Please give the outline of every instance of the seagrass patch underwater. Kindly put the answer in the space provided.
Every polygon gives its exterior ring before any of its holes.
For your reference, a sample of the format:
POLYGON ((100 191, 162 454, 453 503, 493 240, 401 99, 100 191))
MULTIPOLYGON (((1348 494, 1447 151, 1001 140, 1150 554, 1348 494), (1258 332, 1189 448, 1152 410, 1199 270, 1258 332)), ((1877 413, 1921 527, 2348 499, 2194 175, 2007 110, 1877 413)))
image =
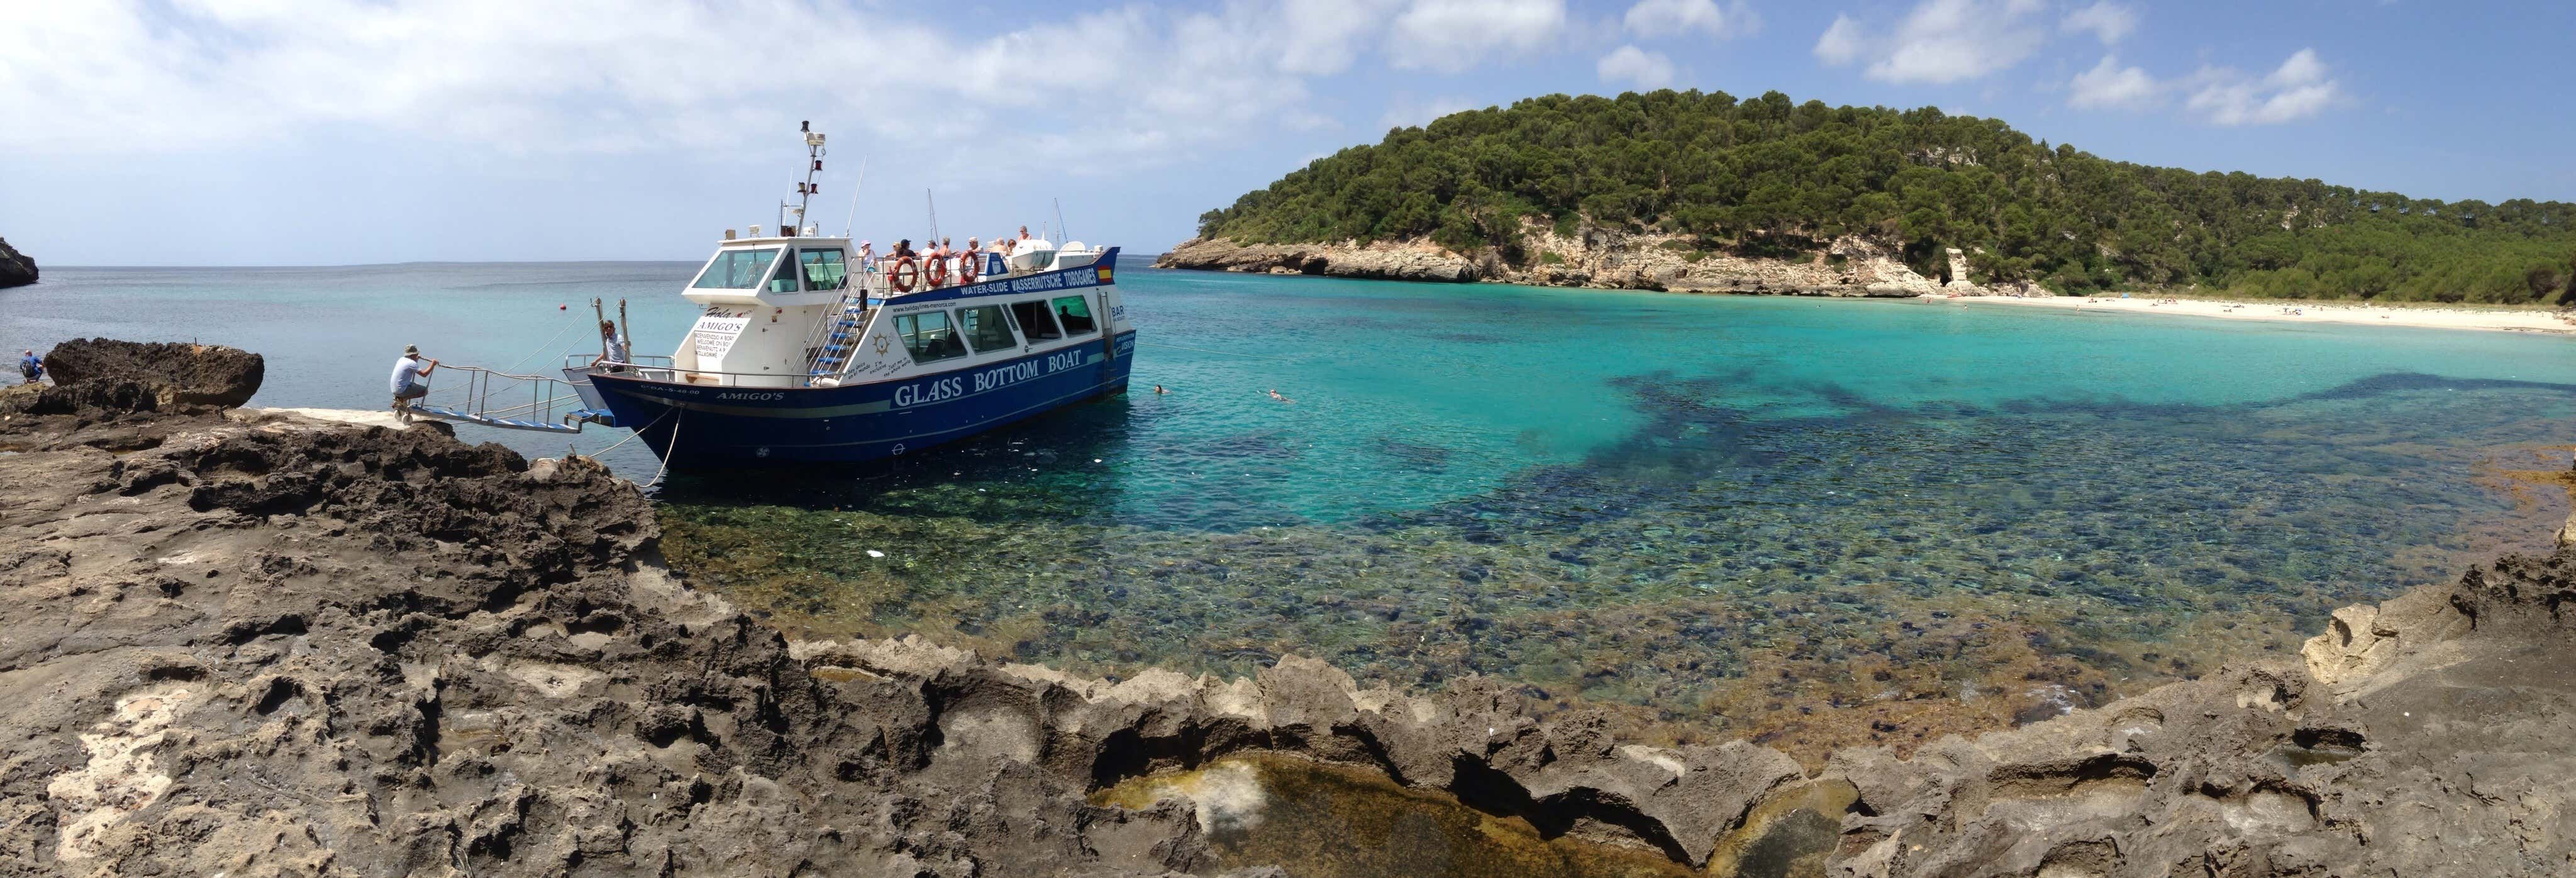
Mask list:
POLYGON ((1150 666, 1241 675, 1289 651, 1322 657, 1365 679, 1431 688, 1467 672, 1514 679, 1543 702, 1608 709, 1659 737, 1750 736, 1806 756, 1859 740, 1897 741, 2036 719, 2296 642, 2336 606, 2439 578, 2494 550, 2544 540, 2564 500, 2498 489, 2491 470, 2530 467, 2576 423, 2576 371, 2563 338, 2029 315, 1905 303, 1813 302, 1126 272, 1149 346, 1130 394, 869 470, 676 476, 661 492, 670 558, 698 582, 808 634, 922 635, 1030 661, 1117 675, 1150 666))

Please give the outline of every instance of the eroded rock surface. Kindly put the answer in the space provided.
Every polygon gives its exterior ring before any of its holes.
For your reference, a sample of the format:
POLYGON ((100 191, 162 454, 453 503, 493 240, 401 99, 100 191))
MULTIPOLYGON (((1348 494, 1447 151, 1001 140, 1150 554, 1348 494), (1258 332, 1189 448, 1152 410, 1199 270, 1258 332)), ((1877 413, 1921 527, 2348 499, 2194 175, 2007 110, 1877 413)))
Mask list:
POLYGON ((158 407, 197 406, 234 407, 246 404, 256 393, 264 379, 264 359, 261 355, 230 347, 184 343, 139 343, 105 339, 74 340, 58 344, 44 356, 47 368, 55 384, 108 386, 132 384, 148 389, 158 407))
POLYGON ((1261 750, 1368 768, 1555 832, 1636 844, 1696 865, 1721 846, 1763 848, 1745 821, 1827 781, 1855 792, 1802 859, 1841 876, 2556 875, 2576 869, 2576 746, 2564 732, 2576 698, 2561 604, 2576 596, 2576 552, 2504 560, 2463 580, 2343 614, 2298 663, 2241 667, 2019 729, 1937 742, 1914 753, 1844 751, 1812 780, 1786 755, 1745 743, 1663 750, 1615 741, 1595 714, 1534 720, 1513 687, 1471 677, 1432 695, 1363 688, 1329 665, 1292 657, 1249 680, 1157 673, 1109 681, 986 659, 919 641, 791 642, 663 569, 652 508, 632 487, 583 458, 529 462, 496 445, 263 412, 112 412, 96 408, 0 419, 0 704, 0 875, 1161 875, 1215 870, 1195 809, 1178 801, 1139 810, 1089 804, 1087 794, 1127 777, 1261 750))
POLYGON ((1535 222, 1524 227, 1522 239, 1530 255, 1517 267, 1489 253, 1471 259, 1427 241, 1325 244, 1246 244, 1227 239, 1191 239, 1156 260, 1156 267, 1278 274, 1301 274, 1374 279, 1457 282, 1488 281, 1529 285, 1741 294, 1901 298, 1938 294, 2030 294, 2037 289, 2020 283, 1986 288, 1966 281, 1971 256, 1952 249, 1947 258, 1954 279, 1948 283, 1916 273, 1885 248, 1853 236, 1829 242, 1823 257, 1797 261, 1695 251, 1686 236, 1632 233, 1586 226, 1568 236, 1535 222))

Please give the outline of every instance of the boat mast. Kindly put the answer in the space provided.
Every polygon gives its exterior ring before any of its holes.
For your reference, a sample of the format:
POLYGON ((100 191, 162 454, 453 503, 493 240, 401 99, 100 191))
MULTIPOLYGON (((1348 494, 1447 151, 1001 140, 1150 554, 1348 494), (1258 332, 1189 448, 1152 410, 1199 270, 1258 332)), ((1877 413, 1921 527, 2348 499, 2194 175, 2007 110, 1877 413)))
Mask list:
POLYGON ((796 185, 799 201, 792 208, 781 202, 782 224, 791 237, 804 228, 811 197, 819 191, 815 178, 822 170, 826 139, 824 133, 812 132, 809 120, 800 122, 800 130, 808 147, 809 155, 804 181, 796 185), (785 215, 792 211, 794 218, 793 222, 786 222, 785 215))
POLYGON ((862 162, 852 189, 853 195, 849 213, 845 220, 844 237, 849 237, 854 227, 855 211, 859 201, 859 195, 863 185, 867 158, 863 155, 862 162))
POLYGON ((1061 213, 1060 198, 1050 198, 1053 203, 1056 223, 1056 230, 1055 242, 1060 246, 1069 239, 1068 235, 1065 230, 1064 223, 1061 213))
POLYGON ((926 242, 935 246, 939 239, 939 233, 936 219, 935 198, 930 189, 925 189, 925 195, 928 206, 928 216, 930 227, 930 235, 926 242))

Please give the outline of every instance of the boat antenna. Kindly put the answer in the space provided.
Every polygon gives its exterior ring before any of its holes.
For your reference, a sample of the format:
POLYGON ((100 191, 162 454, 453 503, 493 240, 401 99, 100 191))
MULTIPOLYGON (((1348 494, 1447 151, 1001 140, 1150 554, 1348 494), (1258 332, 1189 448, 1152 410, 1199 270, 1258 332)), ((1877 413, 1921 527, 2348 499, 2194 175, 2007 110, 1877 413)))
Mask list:
POLYGON ((925 189, 925 195, 928 206, 928 215, 930 227, 929 243, 935 245, 939 238, 938 228, 936 219, 935 198, 930 189, 925 189))
POLYGON ((1060 198, 1050 198, 1053 203, 1056 223, 1056 234, 1055 241, 1059 246, 1068 239, 1061 211, 1060 198))
POLYGON ((860 168, 852 189, 853 196, 849 214, 845 221, 844 238, 849 237, 854 226, 855 211, 859 201, 859 193, 863 185, 867 158, 863 156, 860 168))
MULTIPOLYGON (((809 120, 800 122, 800 131, 808 148, 809 156, 804 181, 797 184, 798 202, 793 209, 795 220, 788 228, 800 230, 804 227, 811 196, 819 192, 815 177, 822 171, 826 139, 824 134, 812 131, 809 120)), ((782 213, 787 209, 782 201, 782 213)))

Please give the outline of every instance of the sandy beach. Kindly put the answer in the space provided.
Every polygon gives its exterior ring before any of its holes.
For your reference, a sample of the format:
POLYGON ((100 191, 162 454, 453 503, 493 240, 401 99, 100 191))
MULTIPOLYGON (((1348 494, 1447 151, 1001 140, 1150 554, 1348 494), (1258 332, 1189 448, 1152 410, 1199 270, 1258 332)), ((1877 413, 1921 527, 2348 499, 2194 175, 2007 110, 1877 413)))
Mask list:
POLYGON ((1918 301, 1928 304, 1972 304, 2056 308, 2089 311, 2206 317, 2224 319, 2308 322, 2545 333, 2567 335, 2576 334, 2576 325, 2547 310, 2450 306, 2392 307, 2360 303, 2285 303, 2281 302, 2067 296, 2025 297, 1994 295, 1941 296, 1926 296, 1918 301))

